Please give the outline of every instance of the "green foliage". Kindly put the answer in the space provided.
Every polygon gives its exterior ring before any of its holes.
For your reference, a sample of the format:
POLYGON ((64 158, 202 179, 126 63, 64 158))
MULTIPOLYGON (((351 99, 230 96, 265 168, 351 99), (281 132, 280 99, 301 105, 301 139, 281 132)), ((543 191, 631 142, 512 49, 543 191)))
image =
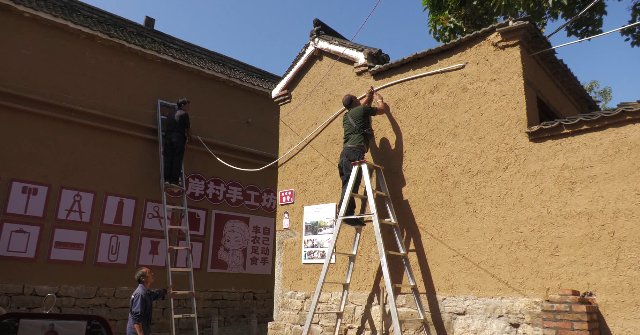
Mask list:
MULTIPOLYGON (((428 12, 430 34, 438 41, 445 43, 498 22, 511 18, 527 17, 538 25, 543 30, 550 21, 562 20, 567 21, 574 17, 594 0, 453 0, 422 0, 423 9, 428 12)), ((603 17, 607 14, 605 0, 600 0, 579 18, 565 28, 567 35, 582 38, 597 34, 602 32, 603 17)), ((640 26, 636 26, 622 32, 630 42, 632 46, 640 46, 640 26)), ((640 0, 633 0, 630 8, 631 16, 629 23, 637 22, 640 17, 640 0)))
POLYGON ((607 86, 602 88, 600 82, 595 80, 593 80, 583 85, 585 89, 594 99, 600 103, 600 108, 604 110, 608 108, 607 104, 612 100, 612 91, 611 87, 607 86))

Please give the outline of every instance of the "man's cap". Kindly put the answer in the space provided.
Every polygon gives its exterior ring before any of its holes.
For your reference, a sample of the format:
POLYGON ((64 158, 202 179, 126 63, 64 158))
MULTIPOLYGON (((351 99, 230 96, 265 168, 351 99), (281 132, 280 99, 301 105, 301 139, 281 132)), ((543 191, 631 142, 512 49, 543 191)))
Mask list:
POLYGON ((178 107, 181 107, 190 103, 190 101, 186 98, 183 97, 183 98, 178 99, 177 103, 176 103, 178 107))

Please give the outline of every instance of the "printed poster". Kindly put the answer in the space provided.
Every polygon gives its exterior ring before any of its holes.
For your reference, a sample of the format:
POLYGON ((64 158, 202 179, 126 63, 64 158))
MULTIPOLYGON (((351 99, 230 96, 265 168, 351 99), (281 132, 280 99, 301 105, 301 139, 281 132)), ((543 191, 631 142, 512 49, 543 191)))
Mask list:
POLYGON ((31 259, 35 259, 38 245, 41 227, 37 225, 27 224, 11 223, 5 222, 2 226, 0 238, 0 256, 31 259))
POLYGON ((272 218, 218 211, 213 210, 212 215, 212 236, 210 241, 207 272, 224 272, 258 274, 270 274, 272 267, 274 240, 275 220, 272 218))
POLYGON ((96 262, 100 264, 115 265, 126 265, 128 262, 130 243, 130 236, 125 234, 101 232, 99 235, 98 244, 98 249, 96 258, 96 262))
POLYGON ((123 227, 128 228, 132 227, 135 213, 136 200, 132 198, 123 197, 112 195, 107 195, 105 199, 104 209, 102 223, 106 225, 111 225, 115 227, 123 227))
POLYGON ((139 253, 138 258, 138 264, 142 266, 166 266, 166 260, 167 250, 164 237, 155 237, 141 236, 140 241, 139 253))
POLYGON ((10 185, 9 194, 5 211, 8 214, 14 214, 34 217, 43 218, 46 205, 49 187, 44 185, 28 182, 12 181, 10 185))
POLYGON ((95 195, 94 193, 80 191, 73 189, 62 188, 59 201, 57 219, 62 220, 89 223, 91 218, 95 195))
POLYGON ((54 228, 52 235, 52 240, 49 255, 49 260, 57 261, 78 262, 83 262, 84 260, 87 247, 87 242, 88 232, 83 230, 78 230, 54 228))
MULTIPOLYGON (((191 240, 190 251, 181 249, 176 252, 175 259, 175 267, 179 268, 183 268, 187 267, 188 259, 191 255, 193 263, 192 262, 193 269, 200 269, 201 267, 202 260, 203 242, 191 240)), ((179 241, 178 244, 179 246, 184 247, 188 246, 186 241, 179 241)))
MULTIPOLYGON (((302 254, 301 258, 303 264, 325 263, 324 262, 331 246, 335 224, 336 210, 336 203, 325 204, 309 206, 304 206, 303 219, 304 226, 302 234, 302 254)), ((330 262, 335 263, 335 257, 330 262)))

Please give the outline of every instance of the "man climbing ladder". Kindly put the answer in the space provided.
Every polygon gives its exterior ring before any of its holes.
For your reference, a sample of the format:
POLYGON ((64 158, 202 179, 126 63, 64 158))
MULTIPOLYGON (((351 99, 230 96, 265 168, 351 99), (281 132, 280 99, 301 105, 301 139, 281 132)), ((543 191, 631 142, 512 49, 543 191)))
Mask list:
MULTIPOLYGON (((342 203, 354 162, 363 160, 365 154, 369 148, 369 142, 373 137, 373 131, 371 121, 371 116, 380 115, 389 112, 389 106, 383 101, 383 97, 371 87, 364 98, 359 101, 354 95, 348 94, 343 97, 342 102, 343 106, 347 109, 343 117, 343 127, 344 131, 343 144, 343 149, 340 155, 338 166, 339 173, 342 185, 341 198, 338 208, 340 208, 342 203), (370 105, 375 97, 375 108, 370 105)), ((364 226, 364 220, 361 218, 345 218, 344 222, 353 226, 364 226)), ((355 209, 355 199, 349 198, 345 216, 353 216, 355 209)), ((359 188, 361 181, 361 174, 358 174, 355 181, 355 189, 359 188)))
POLYGON ((180 175, 182 174, 182 163, 186 144, 191 138, 189 111, 190 109, 190 101, 185 98, 181 98, 176 102, 177 110, 170 112, 167 116, 163 139, 164 173, 165 187, 176 188, 182 188, 179 184, 180 175))

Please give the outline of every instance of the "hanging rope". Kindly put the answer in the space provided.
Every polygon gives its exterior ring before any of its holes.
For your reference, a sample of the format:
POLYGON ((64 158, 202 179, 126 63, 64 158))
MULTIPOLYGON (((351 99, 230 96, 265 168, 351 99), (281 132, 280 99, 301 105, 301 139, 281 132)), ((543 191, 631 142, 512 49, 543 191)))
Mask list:
MULTIPOLYGON (((345 110, 344 106, 336 112, 306 136, 297 144, 292 147, 285 153, 272 162, 259 168, 244 168, 238 167, 226 162, 216 155, 206 144, 200 136, 197 137, 206 150, 221 163, 231 168, 242 171, 251 172, 257 172, 273 165, 287 156, 302 144, 306 143, 309 138, 316 134, 319 130, 323 128, 345 110)), ((376 88, 374 88, 375 91, 379 91, 394 85, 415 79, 436 74, 457 70, 465 67, 467 63, 463 63, 411 76, 400 79, 387 83, 376 88)), ((367 94, 363 94, 357 98, 361 99, 367 94)))

